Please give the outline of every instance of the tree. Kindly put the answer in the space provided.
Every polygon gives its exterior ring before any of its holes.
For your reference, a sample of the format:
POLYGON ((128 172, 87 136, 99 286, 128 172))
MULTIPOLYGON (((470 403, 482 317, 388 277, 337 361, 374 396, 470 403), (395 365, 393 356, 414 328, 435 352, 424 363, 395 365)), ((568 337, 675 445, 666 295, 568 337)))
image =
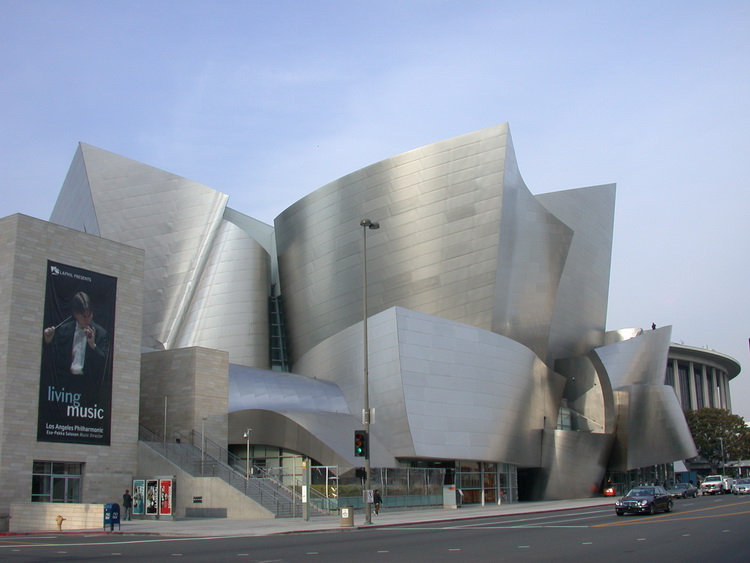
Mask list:
POLYGON ((712 467, 713 473, 722 468, 726 460, 750 459, 750 432, 741 416, 733 414, 727 410, 716 408, 703 408, 703 409, 685 412, 685 416, 698 452, 712 467))

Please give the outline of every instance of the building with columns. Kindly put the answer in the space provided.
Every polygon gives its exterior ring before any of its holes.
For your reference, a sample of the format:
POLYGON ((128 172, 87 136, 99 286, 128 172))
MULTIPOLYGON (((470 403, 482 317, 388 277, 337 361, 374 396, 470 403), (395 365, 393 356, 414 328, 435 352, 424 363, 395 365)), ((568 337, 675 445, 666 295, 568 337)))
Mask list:
POLYGON ((741 367, 736 360, 722 353, 706 348, 698 348, 681 344, 671 343, 669 351, 669 355, 666 373, 666 384, 673 387, 683 411, 707 408, 716 408, 732 410, 730 387, 730 380, 734 378, 740 373, 741 367))

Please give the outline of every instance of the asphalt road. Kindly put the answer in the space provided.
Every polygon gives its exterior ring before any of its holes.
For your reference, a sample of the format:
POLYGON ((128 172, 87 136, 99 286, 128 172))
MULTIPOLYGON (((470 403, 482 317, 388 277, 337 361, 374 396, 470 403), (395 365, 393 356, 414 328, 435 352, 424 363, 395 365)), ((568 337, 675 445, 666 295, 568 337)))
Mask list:
POLYGON ((413 560, 438 563, 554 561, 603 562, 636 561, 699 561, 750 562, 750 498, 727 495, 675 501, 674 511, 668 514, 615 516, 613 508, 606 507, 380 528, 338 530, 324 533, 289 534, 261 537, 179 538, 122 535, 10 536, 0 538, 0 561, 58 561, 116 562, 180 560, 194 562, 286 562, 387 563, 413 560))

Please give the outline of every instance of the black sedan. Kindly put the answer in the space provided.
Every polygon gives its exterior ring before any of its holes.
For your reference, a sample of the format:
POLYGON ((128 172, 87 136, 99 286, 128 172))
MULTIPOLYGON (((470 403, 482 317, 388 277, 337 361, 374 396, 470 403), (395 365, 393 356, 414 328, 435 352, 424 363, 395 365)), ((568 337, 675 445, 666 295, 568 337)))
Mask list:
POLYGON ((693 485, 689 483, 677 483, 667 491, 672 498, 687 498, 689 497, 696 498, 698 494, 698 489, 693 485))
POLYGON ((667 512, 671 512, 673 504, 671 497, 663 487, 659 486, 642 486, 631 489, 626 496, 618 500, 615 504, 615 511, 618 516, 622 516, 626 513, 642 513, 653 514, 660 510, 667 512))

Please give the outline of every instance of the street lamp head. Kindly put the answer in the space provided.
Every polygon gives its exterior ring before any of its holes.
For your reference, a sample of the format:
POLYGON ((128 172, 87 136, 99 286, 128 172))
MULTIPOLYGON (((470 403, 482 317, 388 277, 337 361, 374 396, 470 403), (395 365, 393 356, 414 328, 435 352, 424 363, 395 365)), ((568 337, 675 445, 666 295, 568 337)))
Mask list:
POLYGON ((374 222, 369 219, 365 218, 367 219, 362 219, 360 222, 360 226, 369 228, 370 229, 377 229, 381 228, 378 222, 374 222))

